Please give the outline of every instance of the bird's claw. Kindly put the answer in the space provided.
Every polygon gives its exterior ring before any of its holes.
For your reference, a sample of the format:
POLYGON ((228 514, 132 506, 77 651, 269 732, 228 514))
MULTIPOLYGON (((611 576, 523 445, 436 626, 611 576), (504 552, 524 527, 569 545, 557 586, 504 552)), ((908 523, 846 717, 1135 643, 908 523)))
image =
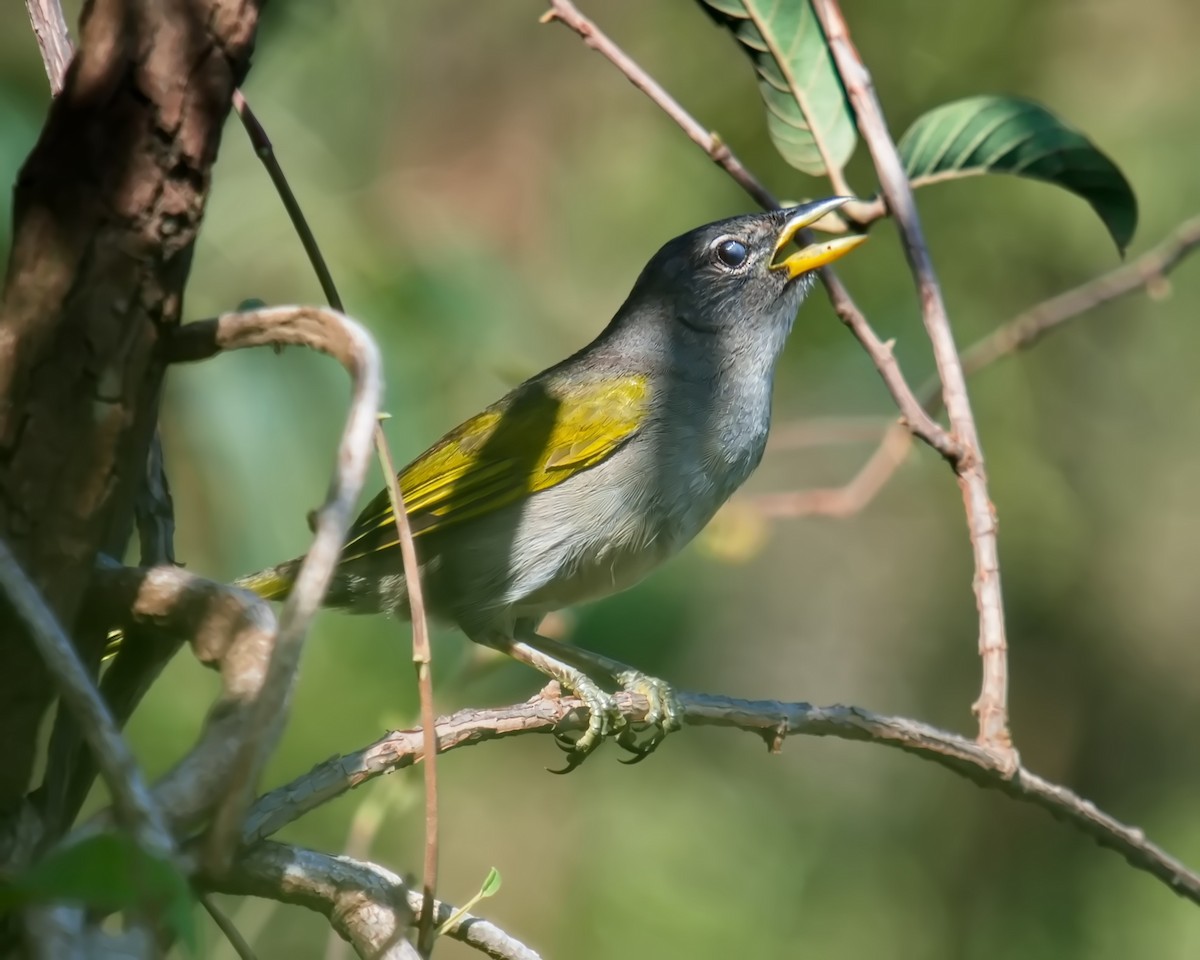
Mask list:
POLYGON ((580 677, 569 680, 568 685, 573 693, 583 701, 588 711, 588 725, 584 732, 575 737, 564 734, 555 734, 555 744, 567 754, 564 768, 548 771, 557 774, 569 773, 581 764, 595 749, 605 737, 618 733, 623 737, 627 721, 612 697, 587 677, 580 677))
POLYGON ((617 736, 618 745, 633 755, 631 759, 620 761, 628 765, 639 763, 656 750, 670 732, 677 730, 682 726, 682 709, 671 687, 663 680, 646 675, 634 670, 628 670, 614 677, 626 692, 643 695, 647 698, 648 706, 645 721, 638 725, 638 731, 629 726, 617 736), (639 739, 639 733, 650 730, 648 736, 639 739))

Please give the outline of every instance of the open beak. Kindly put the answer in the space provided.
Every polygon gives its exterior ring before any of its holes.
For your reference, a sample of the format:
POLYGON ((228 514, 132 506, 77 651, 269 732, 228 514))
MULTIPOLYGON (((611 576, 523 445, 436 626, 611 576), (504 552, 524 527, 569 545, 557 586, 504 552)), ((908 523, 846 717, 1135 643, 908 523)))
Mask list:
POLYGON ((775 244, 772 254, 771 270, 783 270, 787 272, 789 280, 833 262, 865 242, 868 237, 864 234, 847 235, 823 242, 807 245, 778 263, 774 262, 779 253, 794 239, 799 232, 849 201, 850 197, 835 197, 804 205, 785 223, 775 244))

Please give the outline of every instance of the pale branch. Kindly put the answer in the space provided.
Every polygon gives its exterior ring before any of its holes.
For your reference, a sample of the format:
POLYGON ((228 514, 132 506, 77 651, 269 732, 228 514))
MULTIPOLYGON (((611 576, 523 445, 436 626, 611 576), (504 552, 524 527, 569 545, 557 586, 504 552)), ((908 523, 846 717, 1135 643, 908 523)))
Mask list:
POLYGON ((371 442, 381 391, 380 360, 374 344, 358 324, 325 308, 283 307, 233 314, 184 326, 166 348, 172 362, 203 359, 222 351, 254 346, 301 345, 329 354, 346 366, 353 380, 353 400, 326 503, 318 515, 316 537, 278 624, 269 604, 245 590, 203 579, 176 567, 97 569, 89 595, 89 615, 118 626, 153 626, 172 636, 187 636, 200 661, 220 668, 223 691, 207 718, 198 742, 156 786, 155 793, 177 830, 193 829, 220 804, 217 815, 226 834, 213 840, 217 848, 206 867, 215 872, 226 862, 264 757, 269 754, 282 727, 298 661, 299 644, 331 576, 370 460, 371 442))
POLYGON ((41 595, 25 574, 5 542, 0 539, 0 586, 12 607, 25 625, 57 688, 61 700, 77 720, 81 734, 95 756, 99 772, 112 795, 117 821, 130 832, 140 847, 160 858, 175 857, 175 844, 163 813, 142 775, 136 760, 79 657, 74 645, 41 595))
MULTIPOLYGON (((381 424, 377 423, 374 431, 375 447, 383 469, 402 557, 412 625, 412 646, 423 725, 431 735, 435 719, 432 674, 432 656, 422 587, 414 542, 398 479, 381 424)), ((330 306, 339 311, 344 311, 343 303, 320 247, 283 170, 267 132, 240 90, 234 90, 233 103, 253 147, 274 185, 330 306)), ((425 807, 425 841, 423 863, 423 885, 426 907, 420 914, 418 948, 422 956, 428 956, 433 945, 432 905, 435 899, 438 857, 438 793, 435 757, 431 756, 424 769, 425 807)))
MULTIPOLYGON (((1146 838, 1141 830, 1124 824, 1065 787, 1049 782, 1019 765, 1014 771, 997 752, 979 743, 914 720, 877 714, 855 706, 741 700, 718 696, 678 692, 685 726, 717 726, 743 730, 761 737, 774 753, 781 749, 784 738, 795 735, 824 736, 875 743, 902 750, 938 764, 978 784, 1039 807, 1077 828, 1100 844, 1121 854, 1131 865, 1155 877, 1183 897, 1200 905, 1200 876, 1146 838)), ((242 839, 250 848, 318 806, 374 778, 416 764, 424 752, 424 739, 420 729, 393 732, 362 750, 325 761, 306 774, 260 797, 246 818, 242 839)), ((439 752, 529 733, 557 733, 584 728, 587 716, 582 702, 572 697, 549 696, 542 693, 520 704, 490 709, 468 708, 443 718, 437 723, 439 752)), ((648 703, 640 696, 618 692, 614 699, 630 723, 644 721, 648 703)))
POLYGON ((884 430, 882 438, 869 458, 850 480, 840 486, 789 491, 763 493, 748 499, 763 516, 775 518, 795 518, 809 516, 824 516, 843 518, 855 515, 875 499, 906 459, 913 445, 913 435, 902 421, 892 423, 884 430))
POLYGON ((677 124, 689 138, 732 178, 764 209, 779 209, 780 205, 771 193, 741 162, 720 137, 705 128, 693 117, 642 68, 568 0, 551 0, 551 8, 540 18, 543 24, 558 21, 577 33, 587 46, 609 60, 634 86, 645 94, 677 124))
POLYGON ((316 513, 314 539, 303 560, 279 618, 278 630, 268 647, 262 683, 252 697, 233 763, 222 785, 223 796, 211 825, 206 866, 216 872, 229 863, 243 816, 252 799, 261 772, 282 732, 307 630, 324 597, 340 555, 370 463, 373 435, 382 395, 382 368, 378 349, 368 332, 351 318, 329 308, 285 306, 231 314, 182 326, 167 350, 172 361, 203 359, 216 353, 257 346, 302 345, 334 357, 348 372, 352 381, 352 401, 338 449, 335 472, 324 504, 316 513))
MULTIPOLYGON (((1102 305, 1144 289, 1153 294, 1166 283, 1166 276, 1200 246, 1200 217, 1193 217, 1176 226, 1159 244, 1136 259, 1033 306, 964 349, 961 356, 964 372, 968 377, 1013 354, 1029 348, 1046 335, 1102 305)), ((839 487, 763 494, 752 501, 766 516, 795 517, 818 515, 845 517, 858 512, 870 503, 908 456, 913 438, 902 422, 892 422, 885 431, 874 454, 847 483, 839 487)), ((815 421, 811 428, 805 421, 780 425, 785 439, 777 445, 783 449, 793 446, 786 438, 792 433, 806 445, 833 442, 853 442, 870 429, 865 417, 848 424, 841 421, 815 421)), ((919 390, 923 407, 932 416, 941 410, 941 392, 936 379, 919 390)))
MULTIPOLYGON (((242 851, 226 876, 203 880, 206 886, 223 893, 256 896, 307 907, 324 915, 364 958, 414 958, 416 953, 404 934, 423 905, 423 893, 397 875, 376 864, 273 842, 262 842, 242 851)), ((469 913, 442 935, 459 941, 497 960, 539 960, 539 954, 487 921, 469 913)), ((452 905, 435 901, 434 918, 437 924, 445 923, 456 911, 452 905)))
POLYGON ((912 190, 901 159, 887 127, 869 72, 852 43, 837 0, 813 0, 813 7, 822 26, 837 69, 855 113, 857 125, 872 158, 888 208, 896 222, 920 300, 923 321, 930 340, 952 434, 962 447, 961 455, 951 460, 962 492, 974 561, 973 584, 979 616, 979 647, 983 671, 982 689, 974 708, 979 718, 979 740, 1004 755, 1013 767, 1018 764, 1008 727, 1007 698, 1008 687, 1007 648, 997 540, 997 516, 989 495, 982 450, 961 364, 943 297, 924 237, 912 190))
POLYGON ((885 415, 832 415, 807 417, 773 424, 767 446, 767 455, 816 447, 822 448, 871 442, 877 442, 881 435, 895 420, 885 415))
MULTIPOLYGON (((542 18, 543 22, 559 21, 577 33, 589 47, 602 54, 635 86, 642 91, 765 209, 780 209, 778 202, 740 162, 720 139, 706 130, 631 58, 568 0, 552 0, 552 7, 542 18)), ((962 457, 962 448, 955 438, 924 411, 900 370, 890 345, 877 335, 831 266, 826 266, 819 271, 832 306, 838 316, 867 351, 911 431, 953 463, 962 457)), ((806 230, 800 232, 800 242, 811 242, 811 233, 806 230)))
POLYGON ((1200 245, 1200 215, 1180 223, 1157 246, 1130 262, 1033 306, 964 350, 962 356, 964 371, 970 375, 1004 357, 1028 348, 1046 334, 1078 316, 1126 295, 1145 289, 1153 296, 1161 292, 1167 275, 1200 245))
POLYGON ((63 88, 67 69, 74 54, 74 49, 62 8, 58 0, 25 0, 25 4, 49 82, 52 96, 56 98, 63 88))
POLYGON ((205 579, 173 565, 146 569, 101 566, 96 569, 86 602, 87 617, 122 628, 153 627, 168 635, 188 638, 197 660, 220 671, 222 690, 206 719, 196 743, 153 789, 176 834, 201 826, 224 795, 227 781, 248 731, 252 705, 262 688, 276 635, 276 619, 271 605, 245 590, 205 579))

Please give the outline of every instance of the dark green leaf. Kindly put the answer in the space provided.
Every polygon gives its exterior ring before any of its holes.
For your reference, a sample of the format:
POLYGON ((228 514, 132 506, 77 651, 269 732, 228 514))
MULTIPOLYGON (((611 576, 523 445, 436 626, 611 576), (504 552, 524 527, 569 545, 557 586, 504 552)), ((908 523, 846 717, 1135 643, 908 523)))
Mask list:
POLYGON ((1137 202, 1132 188, 1117 166, 1085 137, 1036 103, 1012 97, 980 96, 957 101, 935 108, 916 120, 898 144, 910 180, 915 187, 954 178, 991 173, 1006 173, 1050 182, 1071 191, 1087 201, 1103 221, 1119 249, 1124 252, 1137 226, 1137 202))
POLYGON ((197 945, 193 914, 193 900, 187 880, 171 862, 146 852, 125 835, 99 834, 68 847, 57 849, 30 867, 12 882, 0 887, 0 907, 12 907, 31 902, 70 901, 82 903, 102 912, 137 909, 161 919, 191 953, 196 953, 197 945))
POLYGON ((793 167, 817 177, 827 172, 827 165, 840 170, 853 152, 856 142, 855 121, 823 34, 809 0, 698 0, 715 21, 733 34, 754 63, 759 79, 759 89, 767 109, 768 129, 778 151, 793 167))

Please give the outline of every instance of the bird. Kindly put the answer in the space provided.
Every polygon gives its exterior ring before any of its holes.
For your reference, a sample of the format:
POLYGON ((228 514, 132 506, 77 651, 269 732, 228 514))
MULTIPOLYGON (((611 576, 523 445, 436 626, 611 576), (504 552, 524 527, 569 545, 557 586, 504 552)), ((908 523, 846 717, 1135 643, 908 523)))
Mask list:
MULTIPOLYGON (((537 633, 539 623, 549 612, 626 590, 678 552, 694 538, 761 462, 770 426, 774 374, 800 307, 815 283, 815 271, 858 247, 866 238, 856 233, 784 250, 810 226, 851 198, 833 197, 780 210, 744 215, 705 224, 666 242, 649 260, 622 306, 594 339, 569 357, 524 381, 486 409, 456 426, 399 472, 398 479, 414 540, 426 608, 432 619, 457 626, 469 639, 532 665, 581 699, 588 713, 586 730, 563 743, 572 769, 611 734, 640 760, 681 724, 681 709, 669 685, 632 667, 537 633), (650 703, 640 743, 598 677, 614 688, 644 694, 650 703)), ((323 605, 356 614, 381 613, 410 618, 408 594, 390 498, 384 489, 364 508, 349 533, 323 605)), ((288 597, 303 556, 240 578, 235 583, 270 601, 288 597)))

